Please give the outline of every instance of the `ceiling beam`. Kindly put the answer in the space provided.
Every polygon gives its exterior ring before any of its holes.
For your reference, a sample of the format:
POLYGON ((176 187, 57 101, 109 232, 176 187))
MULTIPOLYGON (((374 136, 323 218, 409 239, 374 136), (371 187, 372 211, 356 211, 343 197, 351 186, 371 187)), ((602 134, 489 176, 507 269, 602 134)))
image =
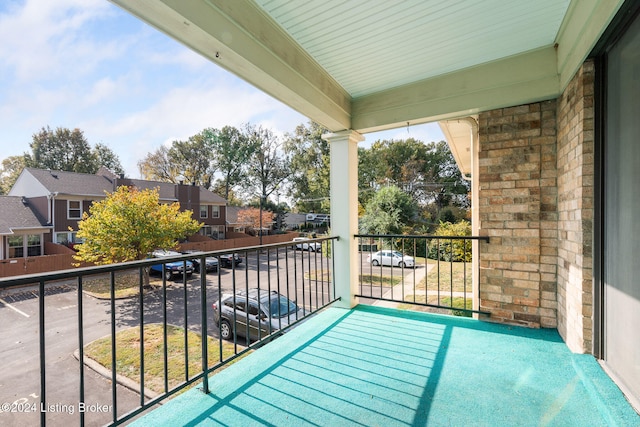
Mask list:
POLYGON ((110 0, 124 9, 215 63, 332 131, 344 130, 351 127, 351 98, 343 88, 253 2, 246 0, 110 0))
POLYGON ((560 93, 560 86, 557 71, 556 53, 553 45, 545 48, 506 58, 426 80, 355 99, 352 104, 352 128, 361 133, 365 133, 416 124, 472 115, 482 111, 534 102, 557 97, 560 93))
POLYGON ((558 72, 560 76, 560 87, 565 87, 572 78, 588 56, 595 45, 624 2, 624 0, 573 0, 570 4, 556 40, 558 55, 558 72))

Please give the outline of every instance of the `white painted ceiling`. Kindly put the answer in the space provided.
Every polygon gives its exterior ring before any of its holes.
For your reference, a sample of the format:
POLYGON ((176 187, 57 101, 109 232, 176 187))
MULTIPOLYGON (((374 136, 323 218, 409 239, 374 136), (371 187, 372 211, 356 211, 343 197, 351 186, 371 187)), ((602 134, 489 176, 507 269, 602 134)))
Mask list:
POLYGON ((257 4, 354 98, 496 60, 502 58, 553 45, 569 5, 570 0, 336 0, 256 0, 257 4))
POLYGON ((625 0, 110 0, 214 62, 332 131, 351 129, 363 134, 403 126, 470 116, 483 111, 557 98, 578 70, 625 0))

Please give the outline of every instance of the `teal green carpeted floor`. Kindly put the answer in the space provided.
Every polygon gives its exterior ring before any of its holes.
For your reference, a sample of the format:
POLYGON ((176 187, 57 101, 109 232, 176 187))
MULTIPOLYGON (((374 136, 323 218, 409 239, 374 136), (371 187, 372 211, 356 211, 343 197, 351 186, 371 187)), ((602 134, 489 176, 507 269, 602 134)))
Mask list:
POLYGON ((201 425, 247 426, 256 425, 293 426, 577 426, 640 426, 640 418, 591 355, 572 355, 555 330, 535 330, 494 324, 467 319, 359 305, 352 310, 330 308, 225 370, 211 378, 209 396, 194 388, 135 421, 134 425, 201 425))

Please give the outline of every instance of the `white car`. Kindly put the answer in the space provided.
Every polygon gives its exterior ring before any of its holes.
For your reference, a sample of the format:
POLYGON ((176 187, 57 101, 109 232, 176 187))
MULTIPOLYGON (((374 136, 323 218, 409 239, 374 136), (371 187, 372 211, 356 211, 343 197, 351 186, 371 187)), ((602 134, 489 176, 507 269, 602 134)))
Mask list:
POLYGON ((369 262, 374 266, 384 265, 388 266, 401 267, 415 267, 415 261, 413 257, 405 255, 398 251, 386 250, 382 250, 384 251, 379 251, 367 257, 367 261, 369 262))
POLYGON ((297 250, 314 251, 320 251, 322 246, 320 242, 309 242, 308 238, 301 237, 297 237, 293 239, 293 242, 298 242, 295 246, 296 251, 297 250))

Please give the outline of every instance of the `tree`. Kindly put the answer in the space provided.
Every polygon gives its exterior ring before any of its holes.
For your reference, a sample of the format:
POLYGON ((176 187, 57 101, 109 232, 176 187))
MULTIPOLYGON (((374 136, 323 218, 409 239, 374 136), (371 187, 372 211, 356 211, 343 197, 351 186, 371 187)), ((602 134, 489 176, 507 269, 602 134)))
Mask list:
POLYGON ((72 130, 65 128, 59 127, 54 131, 47 126, 42 128, 39 132, 33 135, 33 140, 30 146, 32 152, 23 154, 24 165, 29 167, 58 170, 73 172, 95 174, 102 165, 117 174, 124 174, 124 169, 121 164, 118 157, 107 145, 99 143, 92 149, 81 130, 77 128, 72 130))
MULTIPOLYGON (((103 144, 99 143, 94 146, 92 153, 95 159, 97 167, 98 168, 102 166, 108 169, 112 172, 119 175, 124 175, 125 172, 123 166, 122 166, 118 157, 109 147, 103 144)), ((92 173, 98 172, 97 170, 92 173)))
POLYGON ((2 161, 2 167, 0 170, 0 194, 8 194, 18 177, 21 173, 25 166, 25 160, 24 156, 10 156, 2 161))
POLYGON ((365 213, 361 220, 360 227, 363 233, 372 234, 401 234, 406 226, 413 221, 417 211, 417 207, 414 200, 407 194, 395 186, 389 186, 381 189, 370 200, 365 207, 365 213))
POLYGON ((179 174, 178 168, 170 163, 168 155, 169 150, 166 146, 161 146, 156 150, 148 154, 144 159, 139 161, 137 165, 140 173, 143 179, 148 180, 177 183, 177 179, 179 174))
POLYGON ((107 264, 126 261, 144 259, 155 249, 168 249, 176 247, 178 239, 194 234, 199 230, 201 224, 192 219, 192 211, 181 211, 178 203, 168 204, 160 203, 158 191, 149 189, 141 190, 122 186, 102 200, 93 204, 90 209, 90 214, 84 213, 82 219, 79 223, 77 236, 84 242, 77 246, 76 260, 101 264, 107 264))
MULTIPOLYGON (((234 127, 228 126, 224 126, 218 133, 214 149, 214 162, 223 177, 215 187, 223 189, 222 193, 225 199, 229 200, 232 189, 241 182, 245 175, 244 166, 247 162, 255 153, 257 147, 247 136, 234 127)), ((208 129, 204 131, 213 132, 216 130, 208 129)))
POLYGON ((261 126, 255 126, 247 124, 244 130, 245 136, 248 140, 254 154, 248 159, 247 166, 247 177, 254 193, 261 198, 263 202, 291 175, 290 161, 285 156, 281 148, 281 143, 277 136, 271 131, 261 126))
POLYGON ((212 159, 212 155, 216 144, 217 136, 215 132, 209 132, 206 128, 204 131, 192 136, 186 141, 174 141, 167 155, 170 164, 179 171, 180 179, 184 179, 189 183, 194 183, 207 189, 210 189, 214 175, 216 171, 212 159))
POLYGON ((359 162, 358 169, 359 191, 359 202, 363 207, 371 199, 379 187, 381 180, 383 180, 385 172, 385 166, 377 152, 376 143, 369 149, 358 147, 358 158, 359 162))
POLYGON ((176 183, 183 181, 201 186, 207 189, 211 188, 215 170, 212 158, 214 147, 216 143, 217 134, 206 129, 204 131, 192 136, 186 141, 173 141, 171 147, 160 146, 156 151, 150 153, 142 160, 138 162, 138 168, 144 179, 176 183))
MULTIPOLYGON (((461 262, 459 261, 472 262, 472 241, 464 239, 436 239, 430 240, 428 258, 446 261, 461 262)), ((434 233, 439 236, 454 236, 458 237, 465 236, 471 236, 471 224, 467 221, 463 220, 456 223, 446 222, 441 222, 434 233)))
MULTIPOLYGON (((250 184, 260 199, 260 211, 262 211, 264 203, 271 194, 278 189, 283 182, 290 176, 291 172, 289 159, 285 157, 281 149, 281 142, 271 131, 260 126, 257 127, 247 124, 245 128, 245 134, 252 148, 256 151, 248 160, 247 176, 250 184)), ((260 234, 260 244, 262 244, 262 234, 260 234)), ((258 216, 262 220, 262 214, 258 216)), ((259 227, 262 228, 262 222, 259 227)))
POLYGON ((259 230, 264 225, 273 223, 275 218, 275 214, 268 210, 262 210, 252 207, 251 207, 240 210, 238 213, 238 222, 246 226, 255 230, 259 230))
POLYGON ((359 200, 365 206, 377 190, 385 186, 394 185, 411 196, 420 209, 422 218, 438 218, 443 209, 450 207, 456 209, 469 209, 468 195, 470 188, 468 181, 464 180, 445 141, 425 143, 410 138, 406 140, 391 140, 377 141, 368 149, 359 148, 359 200))
POLYGON ((292 173, 290 179, 292 186, 291 195, 294 199, 296 209, 300 212, 329 212, 330 208, 329 198, 330 190, 330 147, 328 142, 322 139, 322 135, 329 131, 315 122, 309 122, 308 127, 302 124, 297 126, 293 135, 287 134, 283 147, 290 157, 292 173))
POLYGON ((98 168, 90 147, 82 131, 77 128, 73 130, 59 127, 54 131, 48 127, 42 128, 39 132, 33 135, 33 140, 30 146, 32 150, 32 154, 25 154, 25 162, 27 166, 32 167, 82 173, 95 173, 98 168))

